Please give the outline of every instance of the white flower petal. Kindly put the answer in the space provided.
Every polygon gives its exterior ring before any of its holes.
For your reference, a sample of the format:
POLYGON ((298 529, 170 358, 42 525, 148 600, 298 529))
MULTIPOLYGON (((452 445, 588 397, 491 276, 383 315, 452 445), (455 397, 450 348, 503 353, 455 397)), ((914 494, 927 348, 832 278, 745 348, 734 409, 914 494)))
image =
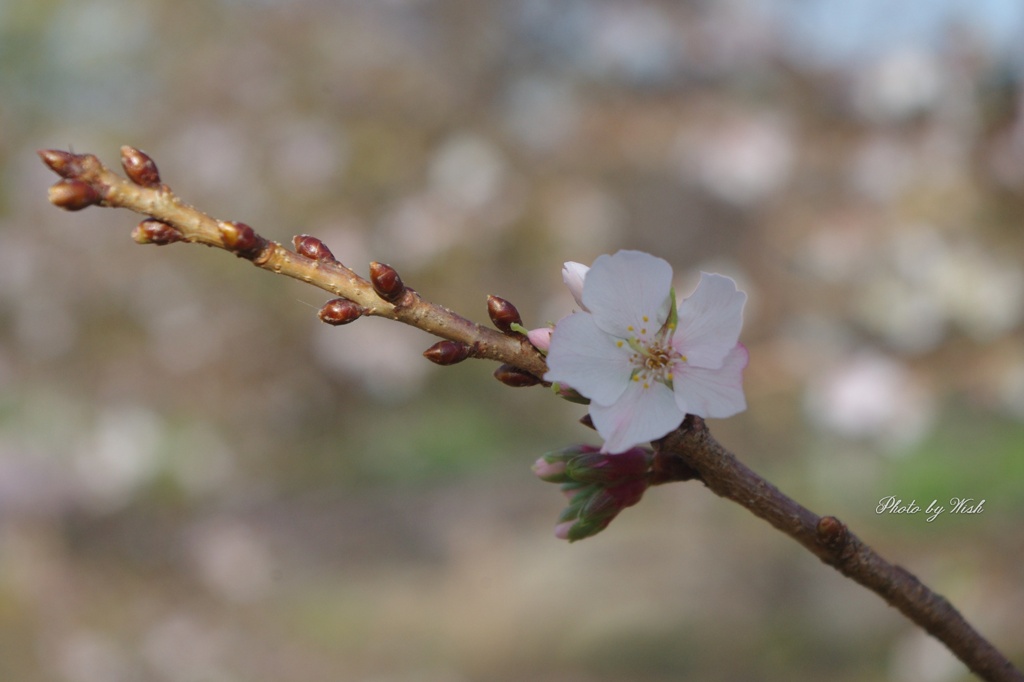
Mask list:
POLYGON ((558 322, 552 335, 547 362, 549 370, 543 378, 547 381, 564 383, 590 399, 605 404, 610 404, 618 400, 628 386, 632 368, 629 361, 632 353, 628 346, 619 346, 616 339, 602 332, 596 325, 590 313, 577 313, 567 316, 558 322))
POLYGON ((686 413, 702 417, 719 418, 729 417, 747 409, 742 386, 742 371, 747 365, 749 357, 746 348, 741 344, 736 344, 726 356, 721 367, 713 369, 683 365, 676 368, 673 381, 676 406, 686 413))
POLYGON ((570 261, 563 264, 562 276, 565 284, 566 284, 575 300, 582 310, 588 311, 582 300, 583 290, 585 278, 587 273, 590 268, 580 263, 570 261))
POLYGON ((590 407, 590 414, 595 427, 606 442, 601 450, 611 453, 619 453, 638 445, 661 437, 678 427, 685 415, 675 404, 671 390, 663 384, 656 383, 645 389, 640 382, 631 382, 621 398, 614 404, 608 406, 592 403, 590 407))
POLYGON ((701 279, 693 294, 680 304, 678 326, 673 339, 673 346, 687 358, 687 362, 692 366, 714 369, 721 367, 727 355, 737 344, 743 321, 742 314, 747 295, 743 292, 737 291, 735 283, 731 278, 716 274, 701 273, 701 279))
POLYGON ((621 338, 636 336, 643 338, 655 334, 668 318, 672 277, 672 268, 666 261, 643 252, 623 250, 611 256, 603 255, 597 258, 586 277, 583 293, 583 302, 594 316, 596 325, 605 332, 621 338))

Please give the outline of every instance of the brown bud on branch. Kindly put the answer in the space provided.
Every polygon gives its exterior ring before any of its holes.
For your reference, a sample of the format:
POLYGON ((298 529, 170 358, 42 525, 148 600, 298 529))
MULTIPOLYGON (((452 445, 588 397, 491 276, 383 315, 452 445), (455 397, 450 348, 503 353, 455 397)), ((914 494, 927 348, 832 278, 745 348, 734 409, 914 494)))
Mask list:
POLYGON ((321 321, 325 323, 337 326, 347 324, 357 319, 364 314, 363 308, 354 302, 344 298, 336 298, 326 303, 320 310, 318 314, 321 321))
POLYGON ((330 249, 318 238, 307 235, 298 235, 293 238, 293 243, 297 253, 313 260, 320 262, 327 262, 336 263, 337 261, 330 249))
POLYGON ((81 156, 70 152, 59 150, 38 150, 37 153, 48 167, 62 177, 72 179, 81 173, 81 156))
POLYGON ((102 196, 90 185, 82 181, 73 179, 64 179, 49 187, 49 200, 53 205, 69 211, 77 211, 100 203, 102 196))
POLYGON ((848 536, 848 529, 840 520, 833 516, 823 516, 819 520, 816 526, 816 531, 819 542, 825 546, 832 550, 838 550, 847 544, 848 536))
POLYGON ((134 228, 131 234, 133 240, 139 244, 149 244, 164 245, 185 240, 183 235, 175 228, 171 225, 162 221, 153 218, 149 218, 142 221, 134 228))
POLYGON ((424 357, 438 365, 446 366, 455 364, 461 362, 469 357, 471 349, 467 344, 449 340, 443 340, 433 345, 423 353, 424 357))
POLYGON ((266 240, 257 234, 251 227, 244 223, 231 221, 219 221, 218 228, 225 248, 243 259, 254 260, 263 250, 267 244, 266 240))
POLYGON ((522 326, 522 319, 517 309, 513 304, 506 300, 497 296, 489 295, 487 301, 487 306, 489 315, 496 328, 505 333, 515 333, 512 328, 513 324, 522 326))
POLYGON ((536 385, 542 382, 540 379, 526 371, 508 364, 502 364, 494 373, 495 378, 507 385, 513 387, 527 387, 536 385))
POLYGON ((124 170, 129 179, 136 184, 145 187, 154 188, 162 185, 158 169, 153 159, 140 150, 126 145, 121 147, 121 162, 124 170))
POLYGON ((395 269, 389 265, 372 261, 369 266, 371 283, 376 293, 383 299, 395 304, 406 292, 406 287, 395 269))

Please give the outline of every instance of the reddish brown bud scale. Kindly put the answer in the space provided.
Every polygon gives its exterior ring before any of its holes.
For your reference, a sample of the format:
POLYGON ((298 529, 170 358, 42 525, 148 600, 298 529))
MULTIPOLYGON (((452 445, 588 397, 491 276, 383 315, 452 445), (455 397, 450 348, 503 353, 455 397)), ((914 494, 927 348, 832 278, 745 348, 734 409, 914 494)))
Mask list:
POLYGON ((126 145, 121 147, 121 161, 123 169, 130 180, 141 186, 153 188, 162 185, 158 169, 152 158, 140 150, 126 145))
POLYGON ((436 364, 444 366, 452 365, 461 362, 469 357, 470 353, 470 347, 464 343, 448 340, 444 340, 435 344, 426 350, 423 354, 427 359, 436 364))
POLYGON ((53 205, 69 211, 77 211, 100 203, 102 196, 90 185, 80 180, 66 179, 58 182, 50 187, 48 195, 50 201, 53 205))
POLYGON ((524 387, 533 386, 542 383, 540 379, 526 371, 508 364, 502 364, 494 373, 495 378, 507 385, 513 387, 524 387))
POLYGON ((169 224, 153 218, 149 218, 140 222, 133 230, 131 234, 133 240, 140 244, 149 244, 164 245, 184 240, 183 235, 175 228, 169 224))
POLYGON ((250 260, 255 259, 264 249, 266 241, 255 232, 251 227, 244 223, 231 221, 221 221, 218 226, 224 247, 238 256, 250 260))
POLYGON ((842 548, 846 543, 848 539, 848 531, 846 526, 840 520, 833 516, 824 516, 819 519, 816 529, 818 540, 822 545, 834 550, 842 548))
POLYGON ((81 173, 81 168, 80 155, 60 150, 38 150, 37 153, 48 167, 59 175, 65 178, 73 178, 81 173))
POLYGON ((371 282, 376 293, 384 300, 393 303, 397 302, 405 293, 406 288, 401 278, 393 267, 383 263, 371 262, 369 269, 371 282))
POLYGON ((522 325, 522 319, 519 312, 513 304, 506 300, 496 296, 489 295, 487 301, 487 306, 489 315, 496 328, 505 333, 514 333, 512 329, 512 324, 522 325))
POLYGON ((297 253, 301 255, 316 261, 336 263, 337 261, 330 249, 318 238, 307 235, 298 235, 293 238, 293 243, 297 253))
POLYGON ((362 307, 350 300, 343 298, 338 298, 330 301, 321 308, 318 315, 321 321, 325 323, 337 326, 347 324, 359 318, 364 312, 362 307))

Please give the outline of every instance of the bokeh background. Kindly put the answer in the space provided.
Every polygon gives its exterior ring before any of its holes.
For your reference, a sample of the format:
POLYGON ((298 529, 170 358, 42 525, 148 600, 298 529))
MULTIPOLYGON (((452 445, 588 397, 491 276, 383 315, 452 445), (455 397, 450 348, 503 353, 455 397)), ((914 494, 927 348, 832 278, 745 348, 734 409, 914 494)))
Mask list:
POLYGON ((484 322, 487 293, 511 299, 535 327, 570 311, 559 265, 628 247, 651 251, 674 264, 680 294, 690 291, 701 269, 731 274, 750 295, 746 318, 748 412, 711 427, 743 460, 814 511, 840 516, 864 539, 942 593, 1019 665, 1024 663, 1024 196, 1024 5, 1012 0, 501 1, 497 0, 0 0, 0 679, 24 682, 219 682, 279 680, 387 682, 736 680, 953 682, 970 678, 959 664, 874 595, 848 582, 764 523, 692 483, 656 488, 597 537, 569 546, 550 533, 565 500, 528 470, 538 454, 594 437, 576 421, 584 412, 541 389, 505 388, 482 361, 438 369, 419 356, 434 341, 416 330, 373 318, 335 329, 316 321, 323 292, 255 269, 223 252, 187 246, 138 247, 127 236, 138 217, 101 208, 65 214, 45 202, 52 176, 33 152, 56 147, 96 153, 115 167, 121 143, 149 151, 179 196, 222 219, 243 220, 277 242, 303 232, 321 236, 341 260, 362 271, 370 260, 389 262, 424 296, 484 322), (878 515, 875 506, 887 495, 921 504, 958 496, 986 502, 980 515, 878 515))

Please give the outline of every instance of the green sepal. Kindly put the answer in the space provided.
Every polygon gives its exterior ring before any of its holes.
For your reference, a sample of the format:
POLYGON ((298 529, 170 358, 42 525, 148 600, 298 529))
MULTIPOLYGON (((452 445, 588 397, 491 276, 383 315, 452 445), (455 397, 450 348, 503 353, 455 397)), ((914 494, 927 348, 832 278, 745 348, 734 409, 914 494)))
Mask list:
POLYGON ((591 401, 583 396, 573 389, 567 388, 556 382, 551 385, 552 391, 559 397, 565 400, 576 404, 589 405, 591 401))
POLYGON ((673 332, 674 332, 678 324, 678 310, 676 300, 676 296, 674 288, 670 288, 670 308, 669 315, 664 326, 673 332))

